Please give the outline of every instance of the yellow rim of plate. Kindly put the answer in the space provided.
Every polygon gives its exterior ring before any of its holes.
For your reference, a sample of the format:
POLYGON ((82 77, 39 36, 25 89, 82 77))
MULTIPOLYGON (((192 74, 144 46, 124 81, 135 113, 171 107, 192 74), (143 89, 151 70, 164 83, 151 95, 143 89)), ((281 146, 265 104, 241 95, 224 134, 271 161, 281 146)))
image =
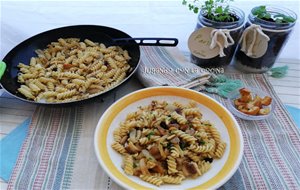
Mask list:
POLYGON ((119 100, 108 109, 103 115, 98 123, 95 138, 95 147, 99 161, 102 162, 102 167, 122 184, 135 189, 151 189, 141 185, 133 181, 124 174, 123 174, 117 169, 112 161, 108 152, 107 146, 102 145, 106 145, 109 127, 114 119, 124 108, 133 103, 142 99, 157 96, 176 96, 191 99, 207 107, 217 114, 222 121, 227 129, 230 140, 230 149, 229 155, 222 169, 213 177, 201 185, 190 188, 191 190, 214 188, 223 184, 218 184, 222 181, 225 182, 228 178, 232 176, 234 171, 240 162, 243 147, 238 142, 242 143, 241 134, 238 129, 238 125, 233 118, 219 103, 205 95, 195 91, 176 87, 156 87, 154 88, 147 88, 128 95, 119 100))

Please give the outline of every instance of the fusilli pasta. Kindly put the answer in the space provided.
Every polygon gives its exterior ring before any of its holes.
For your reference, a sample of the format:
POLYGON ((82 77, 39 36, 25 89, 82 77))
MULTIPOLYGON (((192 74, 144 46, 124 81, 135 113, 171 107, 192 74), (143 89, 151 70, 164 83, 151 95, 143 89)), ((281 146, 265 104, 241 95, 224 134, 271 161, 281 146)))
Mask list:
POLYGON ((83 99, 94 96, 102 92, 109 90, 119 84, 126 76, 131 67, 128 63, 131 58, 126 50, 124 50, 120 47, 113 46, 107 47, 103 44, 100 44, 87 39, 82 42, 77 38, 61 38, 56 42, 51 42, 46 49, 42 50, 39 49, 35 51, 38 56, 30 58, 29 65, 21 63, 18 64, 19 71, 18 76, 18 81, 21 85, 18 91, 27 98, 38 102, 42 101, 51 102, 65 102, 83 99), (46 94, 51 94, 51 96, 44 95, 46 94), (70 89, 65 91, 61 89, 70 89))
POLYGON ((192 101, 185 105, 178 102, 170 103, 163 101, 152 101, 149 105, 141 107, 136 111, 127 114, 125 121, 121 122, 119 127, 113 132, 114 141, 111 147, 124 156, 123 168, 125 173, 129 175, 133 175, 139 177, 143 180, 157 186, 164 184, 180 184, 185 178, 194 178, 202 175, 210 169, 214 159, 220 159, 223 155, 226 149, 226 144, 222 139, 220 134, 216 128, 208 121, 202 120, 202 114, 198 107, 196 102, 192 101))

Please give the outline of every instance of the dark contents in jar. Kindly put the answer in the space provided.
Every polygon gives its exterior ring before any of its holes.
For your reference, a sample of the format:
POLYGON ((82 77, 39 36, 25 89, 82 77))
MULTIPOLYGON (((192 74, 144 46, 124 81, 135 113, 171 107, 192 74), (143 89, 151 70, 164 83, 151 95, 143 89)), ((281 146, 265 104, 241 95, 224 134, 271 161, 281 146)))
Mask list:
POLYGON ((240 47, 238 47, 238 50, 236 54, 236 61, 241 65, 249 66, 249 67, 261 70, 261 72, 264 72, 270 69, 274 64, 276 60, 276 59, 285 43, 286 43, 288 38, 291 31, 290 29, 289 31, 283 32, 272 32, 262 31, 267 35, 268 35, 270 39, 268 43, 268 47, 265 54, 261 57, 257 58, 252 58, 247 56, 244 52, 240 51, 240 47))
MULTIPOLYGON (((197 65, 204 68, 212 68, 221 67, 229 65, 232 59, 236 49, 239 39, 240 38, 243 31, 243 28, 239 28, 241 29, 235 30, 230 32, 230 34, 235 43, 232 45, 226 48, 224 48, 224 52, 226 56, 222 57, 221 58, 218 54, 216 57, 209 59, 205 59, 199 58, 191 54, 191 62, 192 62, 197 65)), ((199 29, 201 28, 199 25, 199 29)))

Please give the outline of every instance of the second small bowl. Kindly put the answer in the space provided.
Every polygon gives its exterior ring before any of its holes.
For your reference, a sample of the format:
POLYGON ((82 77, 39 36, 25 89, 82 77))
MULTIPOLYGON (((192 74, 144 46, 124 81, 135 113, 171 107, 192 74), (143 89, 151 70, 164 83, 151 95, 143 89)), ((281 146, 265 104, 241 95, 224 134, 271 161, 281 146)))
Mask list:
POLYGON ((247 120, 262 120, 268 118, 273 112, 275 107, 274 104, 274 100, 270 94, 266 93, 266 92, 256 88, 247 87, 245 87, 251 91, 251 95, 253 96, 257 95, 263 98, 263 97, 268 96, 272 98, 272 101, 270 105, 264 107, 268 107, 270 110, 270 112, 266 115, 249 115, 244 113, 240 111, 235 107, 234 100, 240 97, 241 96, 239 90, 234 91, 228 94, 228 102, 229 106, 228 108, 233 114, 242 119, 247 120))

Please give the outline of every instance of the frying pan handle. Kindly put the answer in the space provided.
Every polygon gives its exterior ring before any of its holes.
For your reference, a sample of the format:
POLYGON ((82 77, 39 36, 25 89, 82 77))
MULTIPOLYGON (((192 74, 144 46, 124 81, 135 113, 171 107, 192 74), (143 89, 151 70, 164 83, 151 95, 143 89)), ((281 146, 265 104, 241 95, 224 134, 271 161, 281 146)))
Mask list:
POLYGON ((125 45, 136 44, 143 46, 177 46, 178 42, 178 39, 174 38, 115 38, 117 39, 112 39, 115 44, 118 45, 125 45))

